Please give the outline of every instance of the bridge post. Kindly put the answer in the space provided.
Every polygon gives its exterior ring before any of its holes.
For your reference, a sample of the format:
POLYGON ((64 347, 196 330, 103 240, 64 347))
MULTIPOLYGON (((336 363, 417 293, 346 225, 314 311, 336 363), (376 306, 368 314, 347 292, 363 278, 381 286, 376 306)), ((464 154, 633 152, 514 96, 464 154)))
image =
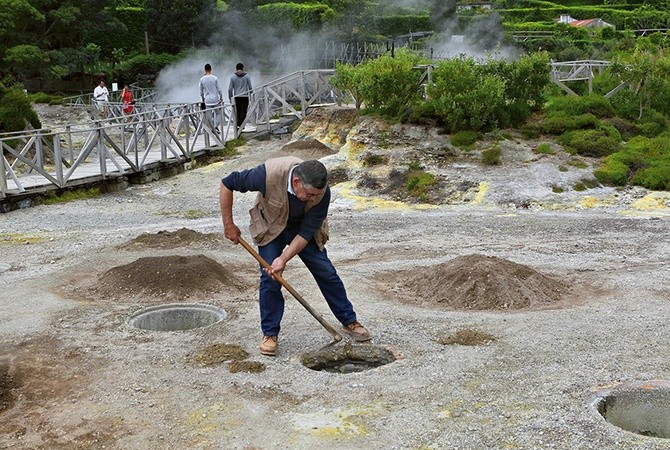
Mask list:
POLYGON ((56 177, 58 183, 60 187, 64 186, 63 174, 62 155, 60 141, 60 134, 57 133, 53 135, 54 141, 53 143, 54 147, 54 162, 56 177))
POLYGON ((42 136, 38 133, 36 133, 35 136, 35 154, 37 168, 38 167, 42 169, 44 168, 42 140, 42 136))
POLYGON ((8 189, 7 187, 6 170, 4 152, 2 145, 5 143, 0 140, 0 198, 5 198, 8 189))
POLYGON ((102 179, 107 179, 106 154, 105 149, 103 141, 103 129, 99 127, 97 131, 97 142, 96 144, 101 174, 102 179))

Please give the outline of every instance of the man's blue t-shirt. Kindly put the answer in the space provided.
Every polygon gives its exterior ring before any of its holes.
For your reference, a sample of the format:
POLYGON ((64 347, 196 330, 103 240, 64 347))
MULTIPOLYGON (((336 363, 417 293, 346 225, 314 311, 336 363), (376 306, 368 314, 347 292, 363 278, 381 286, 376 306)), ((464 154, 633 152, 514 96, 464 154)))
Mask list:
MULTIPOLYGON (((299 228, 298 234, 306 240, 310 241, 321 226, 323 222, 327 217, 331 194, 329 186, 326 186, 325 192, 320 202, 312 207, 305 213, 306 202, 301 201, 298 197, 286 191, 289 201, 289 214, 287 228, 299 228)), ((264 163, 254 168, 233 172, 222 179, 222 183, 231 191, 246 192, 251 191, 260 192, 265 196, 266 188, 266 168, 264 163)), ((286 182, 288 188, 288 178, 286 182)))

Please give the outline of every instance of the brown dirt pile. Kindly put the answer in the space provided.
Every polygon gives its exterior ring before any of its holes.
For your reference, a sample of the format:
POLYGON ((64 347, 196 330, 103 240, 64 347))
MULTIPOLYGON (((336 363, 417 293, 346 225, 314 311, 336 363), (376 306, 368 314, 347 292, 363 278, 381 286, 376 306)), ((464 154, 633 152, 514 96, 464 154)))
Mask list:
POLYGON ((13 392, 15 380, 12 374, 10 374, 10 362, 8 357, 0 357, 0 413, 3 411, 12 407, 15 401, 15 397, 13 392))
POLYGON ((396 288, 404 293, 412 293, 404 296, 405 301, 423 306, 437 306, 449 309, 466 310, 516 310, 552 306, 561 301, 570 290, 569 284, 542 274, 528 267, 501 258, 474 254, 455 258, 445 263, 428 269, 414 270, 395 277, 401 281, 396 288))
POLYGON ((209 257, 202 255, 185 256, 174 255, 159 257, 145 257, 128 264, 112 268, 99 277, 97 285, 91 289, 99 296, 119 299, 141 295, 181 300, 207 294, 219 292, 223 289, 241 290, 244 285, 232 272, 209 257))
POLYGON ((243 360, 249 357, 249 353, 247 352, 238 345, 218 343, 207 346, 196 353, 193 357, 193 362, 205 366, 215 366, 227 361, 243 360))
POLYGON ((438 339, 438 342, 443 345, 458 345, 473 346, 484 345, 488 343, 493 342, 496 340, 494 336, 485 332, 473 329, 462 329, 451 335, 438 339))
POLYGON ((221 234, 215 233, 204 234, 187 228, 182 228, 175 231, 160 231, 154 234, 144 233, 138 236, 129 242, 120 246, 119 249, 130 250, 136 250, 149 248, 160 249, 169 249, 207 245, 221 242, 221 234))
POLYGON ((207 346, 196 353, 191 359, 195 364, 208 367, 219 365, 229 360, 227 367, 229 372, 234 373, 244 372, 249 373, 259 373, 265 371, 265 365, 257 361, 251 361, 245 360, 251 355, 238 345, 218 343, 207 346))
POLYGON ((314 139, 306 139, 304 140, 297 140, 289 143, 281 147, 274 156, 286 156, 288 155, 295 156, 304 160, 308 160, 319 159, 333 154, 338 153, 319 141, 314 139))

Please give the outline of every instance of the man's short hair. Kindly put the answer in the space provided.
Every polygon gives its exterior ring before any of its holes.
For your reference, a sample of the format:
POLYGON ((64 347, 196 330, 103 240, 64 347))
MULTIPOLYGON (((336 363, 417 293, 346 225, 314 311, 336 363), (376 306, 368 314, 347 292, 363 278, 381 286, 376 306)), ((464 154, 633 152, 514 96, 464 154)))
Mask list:
POLYGON ((210 64, 208 62, 204 67, 205 71, 211 71, 212 69, 210 64))
POLYGON ((243 70, 244 68, 243 62, 242 64, 241 62, 236 64, 236 70, 243 70))
POLYGON ((324 165, 320 162, 316 160, 307 160, 299 164, 294 170, 293 175, 297 177, 301 182, 303 186, 308 188, 323 189, 326 187, 328 179, 327 171, 324 165))

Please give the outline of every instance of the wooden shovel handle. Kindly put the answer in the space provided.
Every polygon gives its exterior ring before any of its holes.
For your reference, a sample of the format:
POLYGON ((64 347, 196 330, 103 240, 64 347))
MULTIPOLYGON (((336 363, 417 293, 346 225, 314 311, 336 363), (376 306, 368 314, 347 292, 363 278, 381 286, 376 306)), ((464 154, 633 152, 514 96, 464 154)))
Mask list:
MULTIPOLYGON (((291 293, 308 312, 329 332, 336 342, 342 341, 342 336, 329 324, 325 321, 321 315, 316 312, 302 296, 285 281, 281 275, 277 274, 273 274, 272 277, 278 281, 287 291, 291 293)), ((238 239, 240 244, 266 269, 271 269, 271 265, 250 245, 240 236, 238 239)))

